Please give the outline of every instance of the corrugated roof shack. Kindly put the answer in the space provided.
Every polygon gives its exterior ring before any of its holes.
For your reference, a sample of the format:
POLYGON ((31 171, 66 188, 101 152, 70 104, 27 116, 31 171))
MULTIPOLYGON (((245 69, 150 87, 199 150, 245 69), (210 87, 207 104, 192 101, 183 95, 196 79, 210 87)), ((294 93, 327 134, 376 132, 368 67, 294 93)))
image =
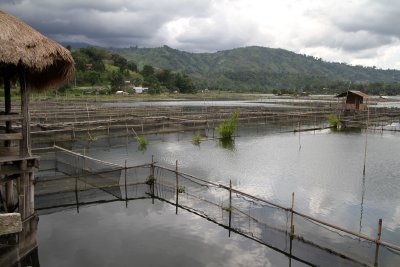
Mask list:
POLYGON ((360 91, 349 90, 351 91, 344 92, 336 96, 338 98, 346 97, 343 107, 344 110, 365 110, 366 108, 366 104, 364 104, 364 98, 368 98, 370 96, 360 91))
POLYGON ((0 10, 0 84, 3 84, 0 94, 4 99, 4 109, 0 108, 0 212, 4 218, 0 222, 0 235, 18 233, 18 245, 7 251, 6 255, 0 255, 0 266, 12 266, 14 262, 23 257, 36 246, 36 219, 34 207, 34 171, 38 164, 38 157, 31 155, 29 105, 29 93, 33 91, 42 91, 54 88, 73 78, 75 70, 73 58, 68 50, 44 36, 22 21, 0 10), (11 84, 19 84, 19 101, 12 101, 11 92, 11 84), (18 220, 22 224, 22 228, 10 226, 18 224, 18 220), (15 216, 16 212, 21 216, 15 216))

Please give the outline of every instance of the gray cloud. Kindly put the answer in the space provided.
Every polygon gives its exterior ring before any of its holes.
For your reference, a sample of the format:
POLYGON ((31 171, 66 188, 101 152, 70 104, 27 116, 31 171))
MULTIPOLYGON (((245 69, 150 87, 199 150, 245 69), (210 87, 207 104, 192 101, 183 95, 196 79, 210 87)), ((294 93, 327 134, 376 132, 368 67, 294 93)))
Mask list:
POLYGON ((3 0, 0 4, 0 8, 22 19, 44 34, 60 42, 86 42, 94 45, 124 47, 135 45, 142 47, 154 47, 166 44, 172 47, 194 52, 210 52, 249 45, 257 45, 283 48, 295 51, 310 51, 311 55, 324 56, 326 60, 336 60, 361 63, 400 68, 398 51, 400 47, 400 0, 360 0, 346 1, 326 0, 322 1, 308 0, 281 0, 277 1, 253 0, 126 0, 3 0))
POLYGON ((84 41, 88 40, 95 44, 106 45, 126 46, 134 44, 146 45, 154 43, 154 39, 161 39, 155 36, 165 23, 181 17, 203 17, 208 15, 209 1, 197 0, 191 1, 189 6, 184 0, 154 1, 137 1, 115 0, 91 1, 81 1, 73 0, 67 1, 37 0, 35 1, 9 1, 0 5, 3 9, 24 20, 29 24, 43 33, 55 39, 65 41, 70 37, 76 40, 80 38, 84 41))
POLYGON ((382 0, 378 1, 370 0, 362 1, 350 1, 346 4, 342 5, 332 4, 334 5, 327 5, 323 8, 308 10, 305 15, 316 18, 326 23, 329 29, 321 35, 313 38, 313 40, 307 40, 306 44, 313 46, 322 45, 333 48, 340 48, 349 52, 355 52, 367 49, 375 48, 393 43, 400 38, 400 28, 396 25, 400 25, 400 2, 396 0, 382 0))

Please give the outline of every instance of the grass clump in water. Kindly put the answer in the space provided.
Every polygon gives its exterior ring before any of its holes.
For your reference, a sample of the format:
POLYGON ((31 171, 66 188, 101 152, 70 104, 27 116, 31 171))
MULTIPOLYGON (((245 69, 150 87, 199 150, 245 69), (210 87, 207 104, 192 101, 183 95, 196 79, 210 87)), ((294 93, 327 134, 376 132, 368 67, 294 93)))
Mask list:
POLYGON ((225 121, 217 127, 217 130, 221 138, 226 140, 228 139, 232 139, 236 131, 237 127, 237 123, 239 116, 239 111, 235 111, 231 116, 230 118, 225 121))
POLYGON ((146 151, 148 142, 145 136, 137 136, 137 138, 136 138, 139 145, 138 146, 138 150, 142 152, 146 151))
POLYGON ((201 135, 199 133, 195 133, 197 134, 194 134, 192 138, 194 146, 195 145, 200 145, 201 141, 201 135))
POLYGON ((340 129, 342 124, 339 118, 335 115, 328 115, 327 118, 331 126, 335 127, 336 129, 340 129))

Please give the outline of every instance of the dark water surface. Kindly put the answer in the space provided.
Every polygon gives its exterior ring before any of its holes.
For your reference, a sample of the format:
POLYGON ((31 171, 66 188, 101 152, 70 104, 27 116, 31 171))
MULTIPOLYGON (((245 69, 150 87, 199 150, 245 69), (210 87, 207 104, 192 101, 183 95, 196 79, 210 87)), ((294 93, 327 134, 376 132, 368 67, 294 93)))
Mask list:
MULTIPOLYGON (((227 230, 204 219, 183 210, 175 216, 175 208, 167 203, 156 201, 153 205, 150 199, 129 201, 127 209, 124 202, 109 203, 81 208, 79 214, 74 210, 65 211, 48 215, 40 216, 38 240, 39 244, 39 257, 41 266, 99 266, 245 266, 289 266, 289 258, 265 246, 233 233, 229 239, 227 230)), ((293 266, 307 266, 295 260, 291 260, 293 266)))
MULTIPOLYGON (((150 136, 146 151, 139 151, 135 138, 123 138, 97 141, 89 143, 77 142, 71 146, 78 151, 85 147, 85 153, 95 158, 124 165, 132 166, 150 162, 153 154, 158 164, 173 168, 177 159, 181 171, 215 182, 227 185, 231 179, 235 188, 287 207, 291 205, 291 193, 295 191, 295 208, 299 211, 317 218, 372 237, 377 235, 378 219, 383 218, 382 240, 400 245, 400 162, 398 156, 400 149, 399 134, 393 133, 369 132, 367 138, 366 173, 363 177, 364 152, 366 140, 366 132, 358 130, 340 132, 324 131, 293 133, 276 133, 285 129, 256 128, 239 131, 239 137, 227 149, 215 140, 202 141, 199 147, 191 143, 192 133, 185 133, 150 136)), ((181 212, 178 216, 174 214, 175 207, 157 200, 154 205, 148 199, 128 202, 128 208, 121 202, 85 207, 81 209, 79 214, 73 210, 40 216, 39 229, 39 255, 42 266, 259 266, 289 266, 289 258, 262 245, 238 235, 228 238, 227 230, 191 213, 181 212)), ((385 256, 385 250, 382 255, 384 266, 398 266, 399 257, 385 256)), ((302 266, 301 262, 294 260, 291 266, 302 266)))
POLYGON ((190 134, 176 134, 153 137, 145 152, 137 151, 137 143, 133 140, 128 140, 128 146, 99 149, 92 143, 92 149, 87 152, 91 156, 123 165, 126 158, 129 166, 150 162, 152 154, 159 164, 172 167, 177 159, 181 171, 227 185, 231 179, 235 188, 289 207, 291 202, 291 193, 295 191, 295 205, 298 210, 307 214, 345 227, 351 230, 376 237, 378 218, 383 218, 383 240, 400 243, 400 162, 398 155, 400 148, 400 134, 371 132, 368 135, 366 165, 366 176, 363 175, 365 140, 365 132, 360 131, 338 132, 325 131, 301 133, 300 140, 298 134, 288 133, 272 133, 247 130, 240 133, 241 137, 237 138, 232 149, 223 149, 217 140, 203 141, 199 147, 192 144, 190 134))

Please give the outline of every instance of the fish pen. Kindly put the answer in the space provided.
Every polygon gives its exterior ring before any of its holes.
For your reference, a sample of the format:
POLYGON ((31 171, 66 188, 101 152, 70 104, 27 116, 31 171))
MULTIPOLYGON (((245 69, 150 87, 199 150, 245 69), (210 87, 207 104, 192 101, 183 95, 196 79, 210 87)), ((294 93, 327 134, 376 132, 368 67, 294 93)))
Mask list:
POLYGON ((219 106, 215 104, 208 106, 177 106, 171 105, 165 106, 150 102, 145 102, 137 105, 133 102, 112 103, 106 102, 89 101, 35 100, 30 111, 31 125, 31 138, 33 146, 38 147, 44 143, 53 143, 74 140, 94 140, 112 137, 135 136, 135 132, 140 135, 158 134, 187 131, 204 131, 204 135, 211 138, 218 137, 215 132, 215 128, 237 110, 239 110, 238 129, 257 127, 279 126, 282 131, 302 131, 324 129, 330 127, 327 116, 332 115, 339 117, 344 127, 358 127, 365 128, 367 120, 369 120, 369 129, 375 129, 397 131, 396 125, 400 122, 400 109, 378 108, 372 106, 367 110, 343 112, 332 102, 323 102, 313 101, 302 103, 290 103, 291 107, 271 107, 260 102, 248 102, 258 104, 254 106, 219 106))
POLYGON ((101 161, 70 151, 55 146, 52 152, 48 151, 42 155, 42 160, 48 168, 38 173, 36 185, 36 208, 40 215, 66 209, 76 209, 78 213, 80 206, 97 204, 114 201, 124 201, 128 203, 137 199, 159 200, 174 206, 176 215, 182 209, 186 210, 226 228, 228 236, 234 233, 245 236, 285 255, 289 258, 313 266, 322 266, 327 262, 336 265, 364 266, 377 265, 385 266, 400 260, 400 246, 387 242, 381 237, 382 221, 377 222, 377 236, 373 237, 335 225, 300 212, 296 208, 295 194, 290 195, 293 204, 289 207, 282 206, 266 199, 248 194, 233 187, 231 183, 227 185, 212 182, 180 171, 178 161, 175 168, 168 168, 160 165, 152 159, 150 163, 138 166, 121 166, 101 161), (80 171, 73 173, 65 169, 75 169, 74 162, 79 163, 77 167, 80 171), (48 172, 59 173, 58 176, 51 177, 48 172))

